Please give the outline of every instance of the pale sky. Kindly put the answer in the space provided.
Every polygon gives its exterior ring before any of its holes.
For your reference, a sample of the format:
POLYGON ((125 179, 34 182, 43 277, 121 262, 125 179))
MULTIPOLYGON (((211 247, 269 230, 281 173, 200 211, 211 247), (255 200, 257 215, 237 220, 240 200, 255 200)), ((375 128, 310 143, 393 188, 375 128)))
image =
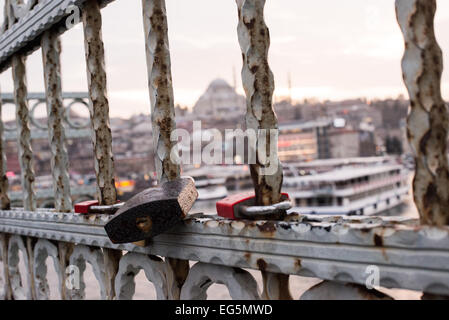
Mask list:
MULTIPOLYGON (((298 100, 313 97, 320 99, 339 99, 357 97, 393 97, 406 92, 402 82, 400 63, 403 52, 403 40, 395 17, 394 0, 266 0, 265 19, 271 33, 270 65, 275 75, 276 96, 285 96, 288 92, 288 73, 291 73, 293 98, 298 100)), ((243 93, 240 77, 242 62, 237 36, 237 8, 234 0, 166 0, 167 5, 175 101, 183 105, 192 106, 211 81, 219 76, 233 84, 233 67, 237 75, 239 91, 243 93)), ((148 93, 143 31, 140 0, 116 0, 103 10, 104 36, 111 116, 127 117, 140 113, 148 113, 150 109, 148 93)), ((64 91, 87 91, 82 29, 79 25, 63 35, 62 73, 64 91)), ((438 40, 444 52, 445 61, 449 61, 449 0, 438 0, 439 8, 436 20, 436 29, 438 40)), ((29 91, 44 91, 41 52, 37 51, 28 58, 28 79, 29 91)), ((7 70, 0 77, 2 92, 12 92, 11 70, 7 70)), ((449 100, 449 73, 446 69, 443 78, 443 96, 449 100)), ((13 106, 6 106, 3 114, 6 119, 14 111, 13 106)), ((45 112, 43 107, 38 113, 45 112)))

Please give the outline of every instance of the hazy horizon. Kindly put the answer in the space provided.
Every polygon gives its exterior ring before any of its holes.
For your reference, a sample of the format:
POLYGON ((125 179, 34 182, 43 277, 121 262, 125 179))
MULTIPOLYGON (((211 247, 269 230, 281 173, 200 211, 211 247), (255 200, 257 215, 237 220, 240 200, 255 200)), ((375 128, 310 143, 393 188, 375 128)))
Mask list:
MULTIPOLYGON (((370 99, 396 97, 400 94, 407 96, 402 80, 400 63, 404 48, 403 39, 395 17, 394 0, 348 0, 342 1, 322 0, 314 1, 282 0, 267 0, 265 14, 266 22, 271 32, 270 65, 275 76, 276 88, 275 97, 288 96, 288 75, 291 75, 293 100, 309 98, 338 100, 363 97, 370 99)), ((223 78, 233 86, 235 69, 238 92, 243 94, 240 75, 242 61, 237 36, 237 10, 235 1, 221 1, 199 0, 191 1, 167 0, 167 6, 175 103, 191 107, 214 78, 223 78)), ((114 1, 103 10, 103 38, 105 45, 111 117, 127 117, 141 113, 148 114, 150 109, 148 90, 141 8, 141 1, 137 0, 114 1)), ((64 91, 87 91, 82 25, 80 24, 63 35, 62 76, 64 91)), ((439 0, 436 21, 436 32, 439 43, 443 50, 445 61, 449 61, 449 2, 439 0)), ((39 49, 28 58, 28 88, 30 92, 44 92, 41 53, 39 49)), ((11 70, 7 70, 0 77, 1 92, 12 92, 11 70)), ((449 99, 449 72, 445 70, 442 83, 443 98, 449 99)), ((10 105, 5 107, 4 117, 7 121, 13 114, 14 107, 10 105)), ((45 113, 45 108, 41 107, 38 113, 45 113)))

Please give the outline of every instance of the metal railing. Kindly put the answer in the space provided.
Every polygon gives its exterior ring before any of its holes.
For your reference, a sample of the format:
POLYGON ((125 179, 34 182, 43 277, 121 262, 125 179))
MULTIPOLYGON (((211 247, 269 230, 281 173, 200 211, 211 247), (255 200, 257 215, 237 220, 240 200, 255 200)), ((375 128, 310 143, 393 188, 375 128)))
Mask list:
MULTIPOLYGON (((205 299, 211 283, 226 284, 233 299, 290 299, 289 274, 324 279, 323 283, 308 290, 301 298, 323 298, 334 291, 355 299, 378 299, 380 294, 367 288, 368 271, 375 266, 381 287, 410 289, 424 292, 426 297, 449 296, 449 184, 449 172, 446 153, 448 116, 440 91, 442 64, 441 52, 434 37, 433 22, 436 6, 436 0, 396 0, 398 20, 406 41, 406 50, 403 61, 404 79, 410 94, 411 110, 408 121, 409 138, 417 161, 414 196, 422 221, 397 218, 363 217, 315 217, 303 215, 291 215, 284 221, 231 221, 212 216, 191 216, 170 232, 156 237, 146 246, 111 244, 103 228, 110 218, 106 215, 81 216, 73 213, 65 141, 63 97, 61 89, 59 35, 67 30, 65 21, 74 5, 80 9, 84 32, 91 126, 97 184, 97 197, 101 204, 110 205, 116 202, 113 159, 102 33, 101 7, 111 1, 83 0, 49 0, 33 1, 5 0, 5 19, 0 37, 0 72, 12 68, 24 208, 11 208, 5 171, 6 162, 3 141, 0 145, 0 254, 4 269, 1 297, 8 299, 48 299, 49 293, 45 263, 48 256, 53 259, 58 276, 60 294, 63 299, 81 299, 86 297, 82 275, 86 262, 91 264, 101 289, 101 297, 105 299, 132 299, 135 289, 134 278, 142 268, 148 280, 154 284, 158 299, 205 299), (36 192, 35 188, 25 61, 28 53, 42 49, 48 117, 48 137, 51 144, 55 210, 36 209, 36 192), (262 273, 263 287, 259 289, 253 276, 244 268, 258 270, 262 273), (23 253, 27 274, 19 274, 19 251, 23 253), (81 283, 79 287, 68 286, 72 280, 76 269, 81 283), (22 284, 22 277, 28 278, 27 287, 22 284)), ((179 178, 180 166, 170 160, 170 152, 174 147, 169 134, 176 128, 165 0, 142 0, 153 132, 158 178, 160 182, 179 178)), ((236 0, 238 11, 238 36, 243 58, 242 77, 248 103, 247 126, 259 132, 263 129, 277 129, 277 119, 272 107, 274 80, 267 59, 270 39, 263 13, 265 0, 236 0)), ((266 205, 279 202, 282 182, 282 166, 270 176, 258 174, 264 162, 258 159, 251 169, 258 204, 266 205)), ((269 153, 270 148, 266 148, 266 158, 274 158, 269 153)), ((0 135, 4 138, 4 127, 0 125, 0 135)), ((251 148, 258 149, 258 139, 251 148)))

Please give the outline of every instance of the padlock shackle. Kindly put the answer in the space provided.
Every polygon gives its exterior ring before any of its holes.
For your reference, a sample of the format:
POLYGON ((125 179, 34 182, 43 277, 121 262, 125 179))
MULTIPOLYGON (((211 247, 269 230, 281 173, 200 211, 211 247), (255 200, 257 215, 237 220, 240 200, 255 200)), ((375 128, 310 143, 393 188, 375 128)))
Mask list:
POLYGON ((95 205, 97 206, 91 206, 89 209, 89 213, 96 214, 112 214, 116 213, 119 209, 125 205, 124 201, 113 205, 107 205, 101 206, 95 205))
POLYGON ((282 202, 268 206, 256 206, 240 205, 236 213, 238 218, 244 219, 257 220, 283 220, 287 214, 287 210, 291 209, 292 205, 290 199, 282 202))

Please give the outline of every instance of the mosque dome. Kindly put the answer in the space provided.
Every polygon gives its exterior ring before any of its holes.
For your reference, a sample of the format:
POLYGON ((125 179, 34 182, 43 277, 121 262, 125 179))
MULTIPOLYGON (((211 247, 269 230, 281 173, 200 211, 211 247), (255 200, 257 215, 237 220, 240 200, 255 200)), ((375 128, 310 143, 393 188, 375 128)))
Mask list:
POLYGON ((245 107, 245 98, 237 93, 231 85, 223 79, 218 78, 212 81, 209 85, 205 93, 198 100, 193 109, 196 114, 203 116, 210 116, 220 117, 225 116, 229 117, 230 113, 235 114, 235 113, 239 114, 244 113, 245 107))

